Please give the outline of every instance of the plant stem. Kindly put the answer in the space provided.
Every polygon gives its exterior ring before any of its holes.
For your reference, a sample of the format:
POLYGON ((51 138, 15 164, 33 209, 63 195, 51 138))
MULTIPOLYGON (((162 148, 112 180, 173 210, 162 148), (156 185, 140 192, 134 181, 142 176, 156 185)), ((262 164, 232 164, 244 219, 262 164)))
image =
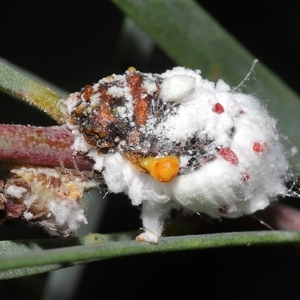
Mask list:
POLYGON ((62 126, 46 127, 39 127, 15 125, 8 125, 0 124, 0 161, 12 162, 16 163, 41 165, 52 166, 62 166, 68 168, 77 168, 80 170, 91 170, 94 162, 90 159, 78 153, 74 156, 71 147, 72 146, 74 139, 69 130, 62 126))

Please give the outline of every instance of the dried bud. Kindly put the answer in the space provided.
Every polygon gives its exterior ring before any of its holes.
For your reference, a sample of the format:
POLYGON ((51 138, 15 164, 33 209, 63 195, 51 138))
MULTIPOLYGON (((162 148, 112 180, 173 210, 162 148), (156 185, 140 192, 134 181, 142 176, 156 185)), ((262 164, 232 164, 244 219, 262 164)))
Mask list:
POLYGON ((33 166, 20 166, 10 169, 10 174, 3 188, 3 192, 0 198, 0 204, 5 211, 6 215, 5 219, 18 219, 33 222, 47 229, 53 230, 66 236, 72 235, 82 224, 86 224, 87 222, 84 212, 80 205, 80 199, 82 198, 84 191, 96 186, 96 182, 92 180, 87 176, 74 170, 68 170, 61 168, 52 168, 33 166))

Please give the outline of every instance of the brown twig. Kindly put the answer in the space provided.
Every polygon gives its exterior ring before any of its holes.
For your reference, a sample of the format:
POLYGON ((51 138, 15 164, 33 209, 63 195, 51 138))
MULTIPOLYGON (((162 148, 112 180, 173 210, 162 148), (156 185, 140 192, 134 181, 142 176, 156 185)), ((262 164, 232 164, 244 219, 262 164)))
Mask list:
POLYGON ((66 168, 77 168, 80 170, 91 170, 94 161, 78 153, 74 154, 71 148, 74 139, 72 135, 64 126, 44 127, 39 127, 15 125, 10 125, 0 124, 0 161, 27 164, 31 164, 47 166, 62 166, 66 168))

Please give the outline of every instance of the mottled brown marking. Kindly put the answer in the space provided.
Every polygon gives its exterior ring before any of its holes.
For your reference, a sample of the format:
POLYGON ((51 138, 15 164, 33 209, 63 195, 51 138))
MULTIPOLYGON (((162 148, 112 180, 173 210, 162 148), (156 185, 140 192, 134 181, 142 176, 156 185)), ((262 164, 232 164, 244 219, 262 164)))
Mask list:
MULTIPOLYGON (((81 90, 77 97, 77 107, 71 114, 72 123, 77 126, 79 130, 83 135, 87 143, 97 148, 101 154, 120 152, 132 153, 123 155, 140 170, 149 173, 138 163, 138 158, 152 157, 189 155, 189 160, 186 165, 181 167, 177 175, 187 174, 192 170, 196 170, 200 168, 205 164, 217 158, 217 154, 220 149, 214 149, 210 146, 211 150, 207 150, 208 146, 214 141, 207 138, 200 139, 196 136, 190 138, 184 143, 175 142, 155 135, 151 129, 146 128, 145 124, 151 119, 154 127, 167 119, 168 116, 175 115, 180 106, 171 102, 164 102, 160 94, 160 90, 163 79, 159 76, 140 73, 135 68, 128 68, 123 77, 117 77, 112 75, 99 82, 98 87, 94 91, 88 86, 81 90), (125 91, 118 96, 113 96, 107 91, 112 87, 117 87, 125 91), (156 84, 157 91, 149 94, 145 85, 146 81, 156 84), (91 97, 95 96, 95 101, 83 101, 87 96, 91 97), (133 115, 131 111, 133 105, 133 115), (140 127, 144 127, 142 131, 140 127)), ((230 134, 234 135, 234 129, 230 134)), ((218 108, 223 108, 218 104, 218 108)), ((215 110, 220 113, 220 110, 215 110)))
POLYGON ((59 188, 62 184, 62 182, 60 178, 52 177, 53 176, 49 177, 49 184, 54 188, 59 188))
POLYGON ((5 208, 5 204, 7 201, 7 200, 1 192, 0 194, 0 210, 3 210, 5 208))
POLYGON ((48 210, 40 211, 34 210, 34 209, 33 205, 29 210, 29 213, 30 211, 33 215, 31 220, 30 221, 36 220, 47 215, 49 212, 48 210))
POLYGON ((108 92, 107 90, 107 86, 100 86, 99 88, 99 92, 101 99, 108 103, 109 103, 112 97, 108 92))
POLYGON ((83 97, 85 101, 89 101, 91 96, 93 95, 95 91, 94 92, 93 86, 89 85, 87 86, 86 87, 83 93, 83 97))
POLYGON ((99 123, 104 129, 109 123, 113 122, 115 122, 118 120, 111 114, 108 103, 102 102, 100 105, 100 109, 98 114, 96 122, 99 123))
POLYGON ((144 167, 142 167, 140 163, 141 155, 136 154, 132 153, 124 152, 123 155, 124 158, 126 159, 139 170, 145 173, 149 173, 148 172, 144 167))
POLYGON ((38 174, 36 180, 40 182, 44 181, 42 182, 45 182, 47 179, 47 175, 43 173, 39 173, 41 174, 38 174))
POLYGON ((128 143, 131 144, 136 144, 138 142, 139 136, 139 132, 136 130, 134 131, 129 135, 128 139, 128 143))
POLYGON ((23 213, 26 209, 26 206, 22 203, 23 204, 19 204, 12 202, 8 201, 10 202, 5 203, 6 217, 14 219, 21 218, 23 213))
POLYGON ((149 105, 149 101, 146 89, 142 86, 143 82, 143 78, 140 74, 136 73, 131 74, 133 75, 128 76, 127 81, 130 88, 130 92, 134 99, 135 103, 134 112, 137 126, 141 126, 145 124, 148 116, 149 105))
MULTIPOLYGON (((76 117, 80 117, 82 115, 85 108, 85 104, 83 103, 82 102, 79 106, 78 105, 74 111, 74 116, 76 117)), ((76 120, 73 119, 73 123, 76 123, 76 120)))

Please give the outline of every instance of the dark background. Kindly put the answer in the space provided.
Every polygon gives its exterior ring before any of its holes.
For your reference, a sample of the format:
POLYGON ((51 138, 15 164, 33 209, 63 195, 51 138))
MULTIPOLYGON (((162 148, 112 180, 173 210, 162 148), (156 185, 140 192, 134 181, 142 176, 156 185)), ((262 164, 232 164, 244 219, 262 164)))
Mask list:
MULTIPOLYGON (((299 299, 300 289, 299 269, 300 265, 300 257, 298 253, 286 248, 272 247, 244 247, 154 255, 121 258, 90 264, 83 275, 75 299, 139 299, 157 297, 163 299, 174 298, 200 298, 204 299, 222 297, 230 299, 299 299)), ((88 83, 92 83, 109 74, 122 72, 131 64, 141 71, 159 72, 174 65, 157 47, 148 63, 141 62, 138 57, 119 58, 119 38, 124 14, 108 1, 32 1, 0 0, 0 56, 70 92, 76 91, 88 83)), ((300 1, 245 1, 236 0, 218 1, 204 0, 199 2, 229 31, 239 40, 259 59, 295 90, 300 93, 299 79, 300 61, 298 57, 300 52, 300 1)), ((108 212, 101 225, 100 232, 136 229, 140 226, 138 209, 131 209, 128 200, 113 196, 107 208, 108 212)), ((1 101, 0 115, 2 123, 34 124, 43 126, 55 124, 50 118, 26 105, 4 95, 0 95, 1 101)), ((0 282, 0 297, 4 299, 20 299, 20 292, 25 297, 21 299, 39 299, 26 296, 28 278, 0 282)), ((36 283, 31 289, 41 289, 47 277, 46 275, 32 277, 36 283)))

